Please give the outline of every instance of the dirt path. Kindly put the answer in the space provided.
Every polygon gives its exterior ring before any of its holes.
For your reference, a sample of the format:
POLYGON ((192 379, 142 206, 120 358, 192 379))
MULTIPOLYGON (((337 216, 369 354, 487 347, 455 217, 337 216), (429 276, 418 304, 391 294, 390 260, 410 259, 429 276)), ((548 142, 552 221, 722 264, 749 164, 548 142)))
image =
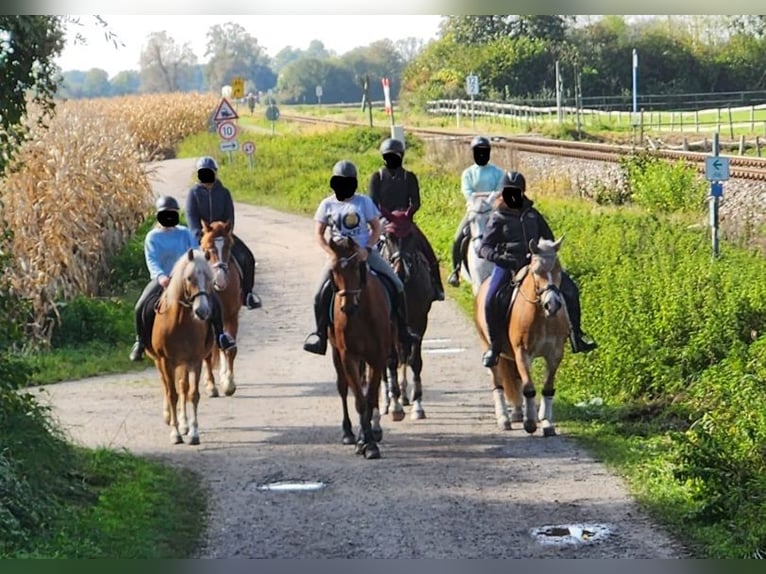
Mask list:
MULTIPOLYGON (((265 304, 261 310, 242 310, 237 365, 237 391, 234 396, 200 401, 201 446, 170 446, 168 428, 162 423, 160 382, 152 365, 143 373, 59 383, 39 390, 49 395, 56 415, 74 439, 88 446, 124 447, 137 454, 156 456, 199 470, 209 484, 212 500, 210 524, 201 558, 664 558, 684 556, 684 550, 641 514, 619 480, 564 435, 547 439, 517 430, 502 432, 496 429, 487 373, 480 365, 480 352, 474 328, 451 300, 434 304, 424 344, 424 404, 427 420, 394 422, 383 418, 382 460, 368 462, 340 443, 341 412, 330 355, 320 357, 303 352, 300 345, 313 323, 310 301, 325 258, 311 238, 312 225, 306 218, 238 204, 237 232, 252 248, 259 262, 255 285, 265 304), (605 524, 609 531, 583 544, 543 544, 530 531, 547 525, 605 524), (258 485, 281 480, 320 481, 326 485, 317 491, 289 492, 263 491, 258 485)), ((183 198, 194 165, 189 159, 161 162, 154 178, 155 191, 183 198)))

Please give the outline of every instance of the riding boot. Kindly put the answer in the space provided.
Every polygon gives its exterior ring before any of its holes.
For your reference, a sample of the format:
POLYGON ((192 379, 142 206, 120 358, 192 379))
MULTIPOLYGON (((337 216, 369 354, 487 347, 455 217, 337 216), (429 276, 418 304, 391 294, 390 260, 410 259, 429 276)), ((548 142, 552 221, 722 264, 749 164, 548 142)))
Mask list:
POLYGON ((433 301, 442 301, 445 299, 445 295, 442 282, 438 265, 438 263, 433 263, 431 266, 431 277, 433 289, 433 301))
POLYGON ((485 367, 490 368, 494 366, 498 363, 502 349, 501 341, 503 340, 506 323, 506 314, 499 307, 496 300, 496 296, 488 294, 489 299, 485 308, 485 316, 490 347, 482 357, 482 362, 485 367))
POLYGON ((217 296, 212 297, 212 304, 213 310, 211 319, 212 327, 218 347, 223 351, 227 351, 236 347, 236 340, 228 333, 224 331, 223 322, 221 303, 217 296))
POLYGON ((136 335, 134 344, 130 352, 129 359, 130 361, 137 362, 141 361, 144 357, 145 345, 143 338, 143 304, 144 306, 143 299, 139 301, 136 307, 135 314, 135 328, 136 335))
POLYGON ((584 334, 581 328, 581 308, 579 298, 579 292, 575 283, 565 273, 562 277, 560 289, 565 301, 570 321, 570 331, 569 336, 572 353, 582 353, 589 352, 597 348, 597 343, 585 339, 584 334))
POLYGON ((137 362, 141 361, 144 357, 145 345, 139 336, 136 336, 136 340, 131 350, 129 357, 131 361, 137 362))
POLYGON ((447 282, 452 286, 457 288, 460 284, 461 249, 462 237, 462 234, 461 237, 453 241, 451 257, 452 261, 452 272, 448 277, 447 282))
POLYGON ((333 295, 332 282, 328 279, 322 285, 314 300, 314 309, 315 319, 317 330, 313 333, 309 334, 304 343, 303 348, 305 351, 320 355, 325 355, 327 347, 327 332, 330 325, 329 310, 333 295))
POLYGON ((412 349, 412 345, 416 342, 419 337, 408 328, 408 317, 406 300, 404 292, 397 292, 396 301, 396 311, 395 309, 399 338, 404 361, 406 361, 410 356, 412 349))

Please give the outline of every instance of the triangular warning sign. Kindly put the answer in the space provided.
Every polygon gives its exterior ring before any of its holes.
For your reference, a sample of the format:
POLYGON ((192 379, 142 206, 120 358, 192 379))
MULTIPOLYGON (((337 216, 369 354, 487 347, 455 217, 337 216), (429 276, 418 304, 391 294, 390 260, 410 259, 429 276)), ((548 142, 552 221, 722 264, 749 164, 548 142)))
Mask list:
POLYGON ((226 98, 222 98, 215 112, 214 117, 214 121, 219 122, 229 120, 238 119, 238 115, 226 98))

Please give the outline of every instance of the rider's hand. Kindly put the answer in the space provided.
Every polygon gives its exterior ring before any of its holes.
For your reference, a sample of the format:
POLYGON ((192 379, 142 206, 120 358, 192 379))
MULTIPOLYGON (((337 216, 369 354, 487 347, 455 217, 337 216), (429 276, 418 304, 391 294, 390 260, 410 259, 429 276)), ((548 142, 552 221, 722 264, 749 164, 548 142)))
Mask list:
POLYGON ((164 288, 166 288, 170 281, 170 277, 163 275, 161 275, 158 279, 159 284, 164 288))
POLYGON ((370 252, 370 248, 368 247, 359 247, 357 251, 358 253, 359 260, 363 263, 367 261, 370 252))

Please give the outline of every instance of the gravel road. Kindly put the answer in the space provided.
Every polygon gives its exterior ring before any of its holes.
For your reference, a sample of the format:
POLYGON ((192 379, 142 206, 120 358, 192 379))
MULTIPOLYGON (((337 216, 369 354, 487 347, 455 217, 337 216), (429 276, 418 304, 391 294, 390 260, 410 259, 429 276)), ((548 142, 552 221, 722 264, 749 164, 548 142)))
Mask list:
MULTIPOLYGON (((306 218, 241 204, 237 206, 237 233, 251 246, 258 261, 256 288, 264 302, 262 310, 241 310, 235 395, 213 399, 203 396, 200 405, 201 446, 171 445, 162 417, 162 396, 158 375, 149 361, 144 372, 61 383, 38 389, 44 403, 48 396, 55 414, 72 439, 88 446, 123 448, 197 470, 209 486, 211 501, 209 522, 198 558, 667 558, 687 557, 685 549, 650 521, 629 497, 622 482, 560 431, 557 437, 528 436, 523 430, 499 431, 495 425, 489 377, 480 363, 480 350, 474 326, 452 300, 434 303, 424 343, 424 420, 394 422, 384 416, 380 460, 365 460, 341 442, 341 411, 330 354, 322 358, 301 351, 302 338, 314 326, 310 302, 325 257, 311 237, 312 223, 306 218), (322 483, 317 490, 264 490, 262 485, 285 481, 322 483), (592 533, 586 541, 579 535, 578 527, 592 533)), ((159 161, 152 181, 156 192, 184 198, 193 168, 192 160, 159 161)))

